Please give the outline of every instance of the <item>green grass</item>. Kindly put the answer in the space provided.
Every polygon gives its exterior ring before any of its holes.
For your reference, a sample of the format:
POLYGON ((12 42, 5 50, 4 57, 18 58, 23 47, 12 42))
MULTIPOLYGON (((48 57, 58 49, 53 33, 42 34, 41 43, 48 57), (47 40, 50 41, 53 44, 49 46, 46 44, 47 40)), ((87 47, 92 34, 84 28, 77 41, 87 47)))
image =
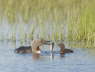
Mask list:
MULTIPOLYGON (((31 19, 37 23, 32 24, 31 27, 31 33, 27 35, 29 38, 33 39, 33 34, 35 34, 34 31, 35 33, 36 26, 40 28, 40 32, 38 33, 39 37, 44 38, 46 38, 50 40, 61 40, 72 41, 85 42, 84 47, 95 47, 95 14, 95 1, 93 0, 60 0, 0 0, 0 21, 2 21, 2 19, 7 18, 9 23, 12 24, 16 23, 15 22, 19 23, 19 16, 21 16, 24 23, 27 24, 28 24, 31 19), (48 32, 45 32, 49 29, 46 29, 47 23, 50 27, 51 28, 52 26, 52 34, 50 35, 48 35, 48 32), (64 33, 65 28, 67 33, 64 33), (66 29, 65 27, 66 25, 66 29)), ((25 37, 25 33, 23 31, 23 27, 25 26, 21 26, 21 35, 20 35, 23 40, 25 37)), ((14 36, 13 36, 14 38, 16 37, 14 36)))

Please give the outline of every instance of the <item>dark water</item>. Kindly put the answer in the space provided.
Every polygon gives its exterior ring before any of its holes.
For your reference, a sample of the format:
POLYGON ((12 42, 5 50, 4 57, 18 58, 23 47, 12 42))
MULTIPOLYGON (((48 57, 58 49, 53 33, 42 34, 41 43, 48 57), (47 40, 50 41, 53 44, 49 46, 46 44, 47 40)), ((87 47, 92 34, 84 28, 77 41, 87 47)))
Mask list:
MULTIPOLYGON (((18 54, 14 53, 14 51, 15 47, 19 47, 20 45, 20 43, 19 42, 15 43, 14 42, 10 42, 4 41, 6 42, 0 42, 0 72, 95 72, 95 49, 93 48, 89 49, 91 48, 86 49, 88 48, 72 48, 74 51, 74 53, 70 54, 65 54, 64 58, 63 56, 62 58, 59 53, 55 52, 57 53, 54 53, 54 56, 52 56, 48 48, 42 50, 42 52, 39 58, 33 58, 33 55, 31 54, 18 54)), ((56 46, 55 50, 58 51, 57 47, 56 46)), ((44 46, 47 47, 49 46, 44 46)))

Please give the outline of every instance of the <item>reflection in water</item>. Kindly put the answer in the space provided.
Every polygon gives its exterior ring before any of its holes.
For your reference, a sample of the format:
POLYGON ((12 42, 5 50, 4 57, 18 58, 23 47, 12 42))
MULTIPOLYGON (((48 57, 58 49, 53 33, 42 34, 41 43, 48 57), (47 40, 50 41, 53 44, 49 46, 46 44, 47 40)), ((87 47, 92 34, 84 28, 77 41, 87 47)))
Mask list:
POLYGON ((40 58, 40 54, 36 53, 32 53, 32 56, 33 60, 39 60, 40 58))
POLYGON ((50 56, 50 60, 53 60, 54 58, 54 52, 51 52, 50 56))
MULTIPOLYGON (((87 49, 88 48, 72 48, 74 51, 74 53, 72 53, 68 54, 68 53, 64 55, 60 55, 56 46, 54 49, 54 51, 52 54, 48 48, 46 48, 47 53, 43 48, 43 52, 42 50, 41 54, 17 54, 14 52, 15 48, 16 48, 20 46, 21 46, 20 42, 18 42, 16 43, 16 47, 15 46, 15 42, 0 42, 0 72, 95 72, 95 53, 94 51, 95 49, 91 48, 87 49), (33 61, 34 60, 36 61, 33 61), (50 61, 51 60, 53 61, 50 61)), ((27 46, 26 44, 25 46, 27 46)))
POLYGON ((64 54, 60 54, 60 57, 63 58, 64 56, 64 54))
POLYGON ((55 55, 58 55, 58 58, 64 58, 65 56, 65 54, 61 54, 59 51, 49 52, 49 51, 46 53, 42 53, 40 54, 36 53, 32 53, 32 59, 35 60, 42 60, 46 58, 46 60, 49 56, 49 59, 53 61, 54 60, 55 60, 57 56, 55 55))
POLYGON ((51 61, 52 60, 54 59, 54 53, 52 52, 53 53, 48 52, 48 54, 42 53, 40 54, 36 53, 32 53, 32 59, 35 60, 42 60, 46 58, 47 57, 49 57, 51 61))

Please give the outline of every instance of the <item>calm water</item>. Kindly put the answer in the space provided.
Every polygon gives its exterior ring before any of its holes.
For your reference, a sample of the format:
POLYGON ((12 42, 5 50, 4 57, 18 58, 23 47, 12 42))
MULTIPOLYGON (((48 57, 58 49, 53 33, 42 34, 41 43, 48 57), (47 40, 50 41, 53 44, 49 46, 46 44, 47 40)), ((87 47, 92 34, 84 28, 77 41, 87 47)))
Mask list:
MULTIPOLYGON (((64 58, 63 56, 62 58, 58 52, 55 52, 54 55, 55 56, 52 56, 50 50, 49 52, 48 46, 44 46, 45 48, 46 49, 42 49, 42 52, 39 58, 34 58, 32 54, 18 54, 14 53, 15 46, 16 47, 18 47, 22 44, 19 42, 15 42, 17 43, 11 42, 3 41, 5 42, 0 42, 0 72, 95 72, 95 49, 93 48, 89 49, 91 48, 86 49, 88 48, 72 48, 74 51, 74 53, 70 54, 65 54, 64 58)), ((57 46, 55 47, 55 51, 57 51, 59 50, 57 46)), ((30 43, 26 43, 27 46, 30 43)))

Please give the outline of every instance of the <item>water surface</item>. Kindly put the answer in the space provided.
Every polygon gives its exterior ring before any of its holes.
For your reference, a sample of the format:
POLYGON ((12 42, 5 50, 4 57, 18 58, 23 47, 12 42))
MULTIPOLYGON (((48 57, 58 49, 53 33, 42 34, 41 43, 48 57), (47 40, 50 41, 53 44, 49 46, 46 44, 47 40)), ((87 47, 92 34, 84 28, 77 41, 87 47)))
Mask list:
MULTIPOLYGON (((52 55, 48 47, 49 46, 45 46, 44 45, 45 49, 42 49, 42 52, 39 58, 34 59, 32 54, 16 54, 14 51, 15 48, 20 46, 22 44, 19 42, 13 42, 3 41, 5 42, 0 42, 0 72, 95 72, 95 49, 93 48, 72 48, 74 51, 74 53, 70 54, 65 54, 64 58, 63 56, 62 58, 58 52, 58 50, 59 50, 57 46, 55 46, 55 52, 53 56, 52 55)), ((26 43, 26 45, 29 45, 29 43, 26 43)))

